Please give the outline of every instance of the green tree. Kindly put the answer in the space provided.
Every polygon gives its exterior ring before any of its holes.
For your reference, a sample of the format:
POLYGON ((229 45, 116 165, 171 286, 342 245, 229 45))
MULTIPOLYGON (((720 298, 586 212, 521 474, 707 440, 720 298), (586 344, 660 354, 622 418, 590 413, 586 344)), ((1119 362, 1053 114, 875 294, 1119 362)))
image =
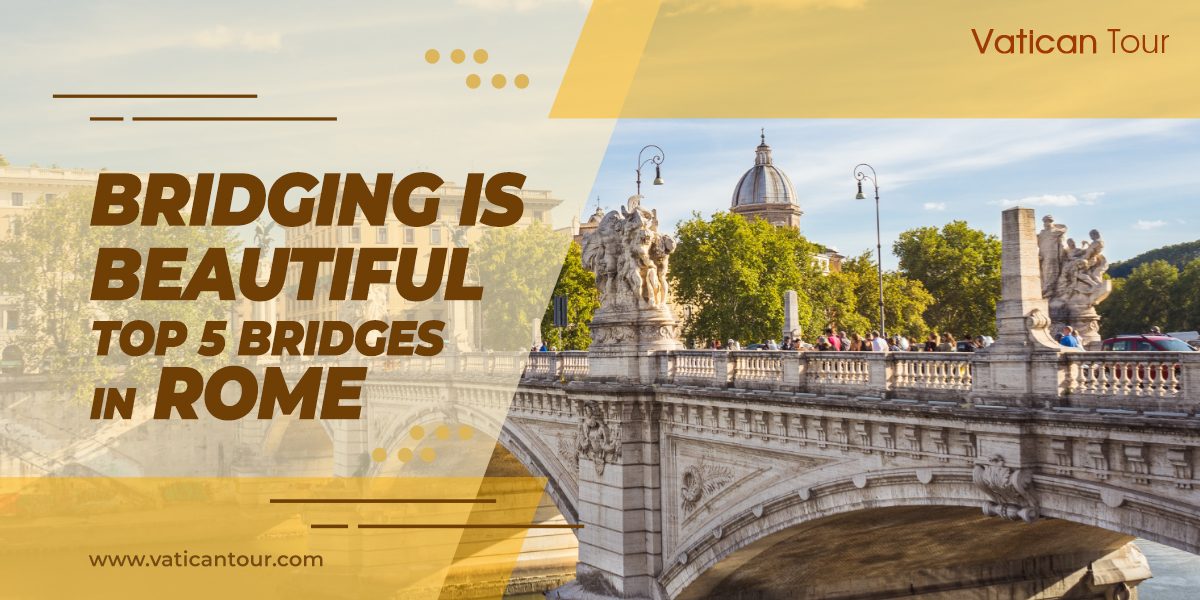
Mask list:
POLYGON ((0 154, 0 167, 9 166, 10 164, 9 162, 3 154, 0 154))
POLYGON ((813 343, 829 325, 836 326, 840 331, 864 333, 870 331, 877 318, 868 318, 858 311, 860 281, 856 274, 849 272, 832 272, 827 275, 807 279, 804 284, 810 299, 811 309, 807 318, 802 314, 800 318, 804 328, 804 338, 813 343))
POLYGON ((1182 330, 1200 331, 1200 257, 1186 264, 1181 270, 1172 295, 1175 308, 1171 319, 1173 329, 1182 330))
POLYGON ((811 332, 815 323, 825 323, 824 312, 814 308, 806 282, 820 278, 820 272, 812 260, 816 248, 793 229, 774 226, 760 219, 749 221, 737 215, 721 212, 706 221, 697 213, 678 226, 678 246, 672 257, 669 275, 676 301, 695 308, 684 326, 684 336, 692 340, 729 339, 751 342, 780 338, 783 324, 783 294, 790 289, 797 290, 799 315, 806 332, 811 332))
POLYGON ((481 308, 483 324, 483 345, 486 350, 511 351, 529 348, 532 338, 531 327, 535 319, 543 315, 549 294, 563 265, 562 261, 569 238, 564 234, 554 231, 546 224, 536 222, 527 227, 490 229, 473 249, 472 262, 478 270, 480 284, 484 288, 481 308))
MULTIPOLYGON (((933 302, 933 298, 920 281, 910 279, 899 273, 890 271, 884 273, 884 307, 888 335, 902 334, 910 338, 922 339, 930 329, 924 319, 924 314, 933 302)), ((864 320, 869 322, 872 330, 878 329, 879 278, 876 263, 870 251, 843 261, 841 276, 853 282, 853 295, 856 301, 856 311, 864 320)))
POLYGON ((144 398, 153 394, 162 364, 208 369, 228 362, 223 358, 201 359, 196 352, 206 320, 228 320, 232 303, 206 296, 197 301, 142 301, 122 302, 89 300, 99 247, 125 247, 139 250, 143 256, 149 247, 181 247, 189 249, 188 260, 180 264, 182 281, 189 279, 204 250, 210 247, 236 248, 237 243, 227 228, 150 226, 90 227, 90 219, 94 188, 38 201, 22 218, 18 231, 0 245, 0 293, 14 297, 20 320, 17 342, 26 371, 47 375, 67 388, 67 393, 78 400, 90 398, 95 387, 110 384, 138 388, 144 398), (144 320, 156 325, 165 320, 182 321, 189 332, 187 344, 169 351, 165 357, 126 357, 114 345, 107 357, 97 357, 98 337, 91 329, 93 320, 144 320))
MULTIPOLYGON (((1179 314, 1176 304, 1178 283, 1181 278, 1178 269, 1164 260, 1155 260, 1135 267, 1128 278, 1114 280, 1113 293, 1097 307, 1101 317, 1101 326, 1105 336, 1148 331, 1151 326, 1159 326, 1167 330, 1177 326, 1172 317, 1179 314)), ((1196 295, 1194 288, 1190 294, 1196 295)))
POLYGON ((935 227, 922 227, 903 232, 893 246, 894 253, 900 258, 900 275, 919 282, 933 297, 933 303, 925 310, 924 320, 931 327, 961 335, 996 335, 995 312, 1000 293, 1001 243, 996 237, 970 227, 963 221, 953 221, 939 229, 935 227))
POLYGON ((564 331, 553 325, 553 302, 548 305, 542 319, 541 330, 546 343, 560 350, 586 350, 591 342, 589 325, 595 311, 599 308, 599 292, 595 283, 595 275, 583 267, 580 245, 572 240, 558 276, 552 296, 565 295, 568 299, 568 326, 564 331))
POLYGON ((1107 273, 1114 278, 1127 278, 1136 267, 1156 260, 1164 260, 1182 270, 1189 263, 1200 258, 1200 240, 1160 247, 1142 253, 1130 259, 1111 263, 1107 273))

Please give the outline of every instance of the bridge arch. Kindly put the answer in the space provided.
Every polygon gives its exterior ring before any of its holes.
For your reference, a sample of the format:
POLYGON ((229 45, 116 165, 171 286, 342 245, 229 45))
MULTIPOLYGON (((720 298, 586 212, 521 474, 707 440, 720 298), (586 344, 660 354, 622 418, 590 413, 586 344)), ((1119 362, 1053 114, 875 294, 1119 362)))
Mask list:
POLYGON ((272 419, 263 434, 259 456, 271 457, 269 463, 278 471, 288 476, 323 476, 333 471, 334 450, 336 439, 330 425, 324 421, 301 419, 297 414, 272 419))
MULTIPOLYGON (((574 465, 557 448, 553 448, 520 421, 508 418, 499 423, 492 411, 478 409, 458 403, 453 408, 431 407, 409 415, 405 420, 388 428, 388 434, 373 445, 384 448, 393 456, 398 449, 415 442, 409 438, 413 428, 419 426, 429 431, 434 427, 450 422, 469 426, 485 435, 495 435, 497 443, 504 447, 531 475, 547 479, 546 491, 558 510, 570 524, 578 523, 576 474, 570 470, 574 465)), ((397 463, 386 461, 377 463, 372 462, 366 472, 366 476, 378 476, 385 473, 388 468, 395 468, 397 463)))
POLYGON ((986 497, 974 484, 970 467, 944 467, 935 471, 900 469, 826 481, 797 489, 787 489, 746 510, 731 512, 715 526, 691 538, 666 561, 660 581, 668 597, 683 599, 706 598, 867 598, 961 591, 963 585, 1024 585, 1031 597, 1040 585, 1084 585, 1068 575, 1084 573, 1093 561, 1118 557, 1135 579, 1140 553, 1128 543, 1138 536, 1194 553, 1200 553, 1200 518, 1185 506, 1172 506, 1129 491, 1092 485, 1065 477, 1034 476, 1042 518, 1032 523, 1016 523, 983 514, 986 497), (1147 505, 1158 511, 1146 519, 1147 505))

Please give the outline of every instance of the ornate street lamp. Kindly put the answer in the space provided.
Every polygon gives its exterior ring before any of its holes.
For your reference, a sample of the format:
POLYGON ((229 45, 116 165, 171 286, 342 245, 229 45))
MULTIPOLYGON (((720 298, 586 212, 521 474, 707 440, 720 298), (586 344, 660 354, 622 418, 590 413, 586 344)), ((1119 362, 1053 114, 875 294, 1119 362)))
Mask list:
POLYGON ((665 154, 661 148, 656 145, 651 144, 643 147, 639 152, 638 158, 637 177, 637 195, 640 196, 641 174, 641 168, 648 163, 653 163, 655 166, 655 178, 652 183, 655 185, 663 185, 664 181, 661 175, 661 164, 665 158, 665 154), (654 150, 651 156, 643 160, 642 156, 648 148, 654 150))
POLYGON ((874 188, 874 194, 876 213, 877 247, 877 264, 879 287, 879 303, 880 335, 887 339, 884 305, 884 290, 882 264, 882 252, 880 226, 879 193, 879 188, 875 171, 869 164, 863 163, 856 166, 853 171, 857 184, 856 200, 866 200, 863 190, 863 179, 870 181, 874 188), (870 170, 869 176, 865 170, 870 170))

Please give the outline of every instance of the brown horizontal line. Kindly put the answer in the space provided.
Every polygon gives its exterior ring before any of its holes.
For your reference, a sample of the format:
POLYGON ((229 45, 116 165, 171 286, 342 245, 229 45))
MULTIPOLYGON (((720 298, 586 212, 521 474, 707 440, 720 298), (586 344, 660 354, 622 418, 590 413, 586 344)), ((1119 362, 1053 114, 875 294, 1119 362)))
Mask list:
POLYGON ((312 524, 309 526, 313 529, 348 529, 349 525, 347 524, 312 524))
POLYGON ((258 94, 53 94, 52 97, 56 99, 251 99, 258 98, 258 94))
POLYGON ((88 119, 91 121, 124 121, 124 117, 118 116, 92 116, 88 119))
POLYGON ((363 529, 582 529, 584 525, 574 524, 463 524, 459 525, 453 524, 358 524, 356 528, 363 529))
POLYGON ((207 122, 214 121, 337 121, 337 117, 326 116, 213 116, 133 116, 132 121, 164 122, 169 121, 203 121, 207 122))
POLYGON ((458 498, 271 498, 268 503, 277 504, 399 504, 495 504, 497 499, 491 498, 480 499, 458 498))

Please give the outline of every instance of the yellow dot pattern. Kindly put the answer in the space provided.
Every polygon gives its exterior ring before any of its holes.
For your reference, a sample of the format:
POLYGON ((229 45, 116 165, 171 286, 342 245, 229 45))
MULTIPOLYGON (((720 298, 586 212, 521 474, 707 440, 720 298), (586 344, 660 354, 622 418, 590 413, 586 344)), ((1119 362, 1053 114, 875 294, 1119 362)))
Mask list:
MULTIPOLYGON (((472 439, 475 434, 475 429, 467 425, 460 425, 455 428, 445 424, 440 424, 432 430, 432 436, 438 440, 449 440, 456 434, 458 439, 464 441, 472 439)), ((437 459, 437 450, 427 447, 416 452, 410 447, 403 447, 396 451, 396 458, 403 463, 408 463, 419 457, 423 463, 430 463, 437 459)), ((418 425, 409 430, 409 437, 413 442, 418 442, 426 438, 427 432, 423 426, 418 425)), ((381 446, 371 450, 370 457, 375 462, 383 462, 388 459, 389 451, 381 446)))
MULTIPOLYGON (((471 54, 472 61, 478 65, 486 64, 490 59, 490 55, 486 49, 480 48, 474 50, 471 54)), ((449 60, 455 64, 463 64, 467 58, 467 51, 460 48, 455 48, 449 52, 449 60)), ((524 73, 519 73, 512 77, 512 86, 518 89, 526 89, 530 83, 530 77, 524 73)), ((497 73, 491 76, 491 84, 496 89, 503 89, 508 86, 509 80, 507 74, 497 73)), ((478 73, 470 73, 464 79, 466 87, 473 90, 481 87, 483 79, 478 73)), ((424 60, 431 65, 439 63, 442 57, 441 52, 433 47, 425 51, 424 60)))

